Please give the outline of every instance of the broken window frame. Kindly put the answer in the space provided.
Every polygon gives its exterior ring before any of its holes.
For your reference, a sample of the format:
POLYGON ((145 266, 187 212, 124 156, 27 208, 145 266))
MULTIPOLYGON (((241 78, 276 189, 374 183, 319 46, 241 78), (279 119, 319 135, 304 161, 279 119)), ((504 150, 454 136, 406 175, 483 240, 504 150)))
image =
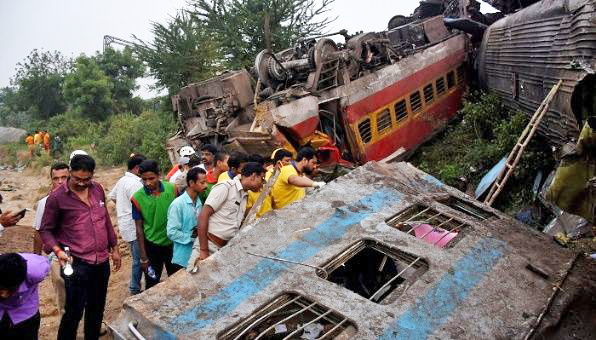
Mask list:
POLYGON ((498 216, 492 212, 487 210, 472 203, 468 201, 455 196, 449 196, 449 198, 442 200, 437 201, 451 208, 452 209, 465 214, 469 216, 483 221, 492 218, 497 218, 498 216))
POLYGON ((448 242, 443 248, 451 248, 461 240, 468 231, 473 229, 469 223, 459 218, 440 211, 429 205, 421 203, 416 203, 405 208, 384 221, 387 225, 424 242, 436 246, 446 236, 453 232, 458 231, 458 235, 448 242), (440 239, 433 243, 426 242, 424 238, 437 228, 447 231, 440 239), (419 238, 413 232, 426 223, 434 228, 419 238), (413 210, 418 212, 407 218, 404 217, 413 210), (449 229, 442 227, 451 223, 456 223, 449 229), (426 217, 424 220, 414 220, 414 218, 418 218, 419 216, 426 217), (433 220, 438 220, 438 224, 431 224, 433 220), (429 211, 432 215, 425 216, 423 215, 429 211), (404 230, 400 227, 406 227, 408 230, 404 230), (416 222, 417 226, 413 226, 414 222, 416 222))
POLYGON ((292 305, 296 305, 299 310, 280 320, 259 333, 254 340, 267 338, 266 334, 272 330, 274 330, 276 325, 285 323, 302 314, 309 312, 316 315, 316 317, 288 334, 284 339, 287 339, 293 336, 298 336, 298 332, 302 331, 309 325, 322 319, 334 324, 333 328, 318 336, 318 339, 322 339, 327 338, 339 330, 335 337, 342 335, 346 331, 354 333, 349 335, 354 336, 358 331, 356 324, 340 313, 317 302, 297 292, 284 292, 258 308, 250 314, 221 333, 217 337, 218 340, 242 339, 248 333, 262 324, 267 322, 274 313, 281 311, 286 307, 290 309, 292 305))
POLYGON ((400 261, 404 268, 387 281, 372 294, 368 298, 346 287, 343 287, 363 297, 372 302, 385 305, 393 303, 416 281, 428 271, 429 267, 429 262, 420 256, 414 255, 372 239, 361 239, 348 247, 321 266, 324 270, 326 277, 323 277, 319 271, 318 276, 332 283, 340 285, 330 280, 334 271, 343 266, 362 251, 367 248, 371 248, 376 251, 385 255, 383 262, 384 264, 388 258, 394 261, 400 261), (383 290, 392 283, 399 278, 405 280, 388 291, 383 290), (415 271, 408 277, 403 277, 404 273, 412 267, 415 271), (373 299, 378 296, 383 298, 377 301, 373 299))
POLYGON ((366 144, 372 141, 372 132, 371 121, 370 117, 366 117, 365 119, 358 123, 358 130, 360 138, 363 144, 366 144))

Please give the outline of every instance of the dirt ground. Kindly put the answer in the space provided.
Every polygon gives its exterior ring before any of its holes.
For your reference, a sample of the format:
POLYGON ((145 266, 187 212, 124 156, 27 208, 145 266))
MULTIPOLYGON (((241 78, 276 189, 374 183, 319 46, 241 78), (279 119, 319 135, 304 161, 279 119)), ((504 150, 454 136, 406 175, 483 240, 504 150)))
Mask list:
MULTIPOLYGON (((0 170, 0 193, 3 197, 3 203, 1 207, 3 211, 27 208, 31 209, 16 227, 6 229, 0 240, 0 253, 9 252, 33 252, 33 226, 35 203, 41 198, 46 195, 50 187, 49 174, 49 167, 41 170, 28 169, 22 172, 18 172, 14 170, 0 170)), ((122 256, 122 268, 117 272, 112 272, 110 277, 104 321, 109 323, 117 317, 122 307, 123 302, 128 295, 128 286, 131 269, 131 259, 128 246, 119 238, 120 248, 122 256)), ((40 339, 55 339, 60 320, 55 301, 55 295, 49 276, 41 284, 39 289, 41 322, 40 333, 40 339)), ((124 172, 124 168, 107 168, 96 171, 95 178, 104 188, 106 192, 112 188, 118 179, 124 172)), ((116 222, 114 204, 110 203, 108 207, 114 225, 116 222)), ((79 331, 81 335, 83 321, 79 331)))

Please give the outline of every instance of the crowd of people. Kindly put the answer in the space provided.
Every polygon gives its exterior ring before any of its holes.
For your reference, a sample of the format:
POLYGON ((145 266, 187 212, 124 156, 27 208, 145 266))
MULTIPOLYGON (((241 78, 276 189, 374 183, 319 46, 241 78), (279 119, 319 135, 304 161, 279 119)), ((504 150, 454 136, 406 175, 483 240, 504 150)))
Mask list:
POLYGON ((31 158, 35 155, 40 155, 42 151, 51 156, 57 158, 62 154, 63 150, 63 145, 61 140, 59 136, 55 136, 52 140, 48 131, 46 130, 36 130, 33 134, 28 134, 25 138, 25 142, 27 145, 29 152, 31 158))
MULTIPOLYGON (((36 339, 40 324, 37 285, 49 274, 54 288, 57 307, 61 317, 57 339, 76 339, 77 329, 84 314, 84 339, 96 339, 100 336, 111 266, 115 272, 121 267, 118 239, 107 209, 107 200, 114 201, 120 236, 130 249, 132 264, 129 291, 131 295, 141 293, 143 275, 146 290, 159 283, 164 269, 168 276, 183 268, 191 269, 226 245, 237 234, 252 207, 257 219, 272 209, 280 209, 304 197, 306 188, 326 185, 312 179, 318 169, 316 153, 311 147, 300 149, 294 160, 291 151, 277 148, 267 160, 258 155, 247 155, 239 152, 227 153, 212 145, 204 145, 198 154, 190 145, 180 149, 178 163, 163 177, 158 163, 139 154, 131 154, 127 163, 127 170, 106 197, 103 186, 93 180, 95 160, 81 149, 72 153, 69 165, 59 162, 52 165, 49 174, 52 185, 50 193, 37 203, 34 227, 37 231, 34 246, 35 254, 14 253, 0 255, 0 333, 3 339, 36 339), (265 182, 270 182, 267 190, 263 190, 265 182), (50 255, 41 257, 42 249, 50 255)), ((0 236, 3 228, 16 224, 19 217, 11 213, 3 215, 0 210, 0 236)))

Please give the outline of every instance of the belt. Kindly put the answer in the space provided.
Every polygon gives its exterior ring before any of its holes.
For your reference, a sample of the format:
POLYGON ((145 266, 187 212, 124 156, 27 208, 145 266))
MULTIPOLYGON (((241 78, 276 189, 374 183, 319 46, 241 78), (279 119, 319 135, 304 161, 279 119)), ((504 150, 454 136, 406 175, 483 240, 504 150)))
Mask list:
POLYGON ((212 241, 215 244, 220 248, 225 246, 228 242, 227 240, 224 240, 215 235, 211 233, 208 233, 208 240, 212 241))

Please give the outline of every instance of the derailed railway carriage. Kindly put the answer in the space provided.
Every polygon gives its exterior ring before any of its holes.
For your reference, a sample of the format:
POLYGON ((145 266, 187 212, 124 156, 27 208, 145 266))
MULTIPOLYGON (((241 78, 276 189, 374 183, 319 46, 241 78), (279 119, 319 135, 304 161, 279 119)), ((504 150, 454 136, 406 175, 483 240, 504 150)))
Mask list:
POLYGON ((343 32, 347 42, 339 44, 326 37, 299 41, 294 48, 275 53, 265 50, 256 57, 254 69, 256 82, 247 71, 234 71, 213 79, 185 87, 171 99, 181 127, 180 132, 167 143, 171 159, 176 160, 176 151, 183 145, 191 144, 196 147, 204 143, 222 144, 224 148, 269 156, 273 149, 283 147, 293 151, 307 145, 315 147, 324 163, 362 164, 371 160, 378 160, 394 155, 398 150, 400 158, 405 156, 441 129, 459 109, 466 82, 466 64, 470 48, 468 36, 456 30, 448 30, 441 15, 419 20, 379 33, 366 33, 350 36, 343 32))
MULTIPOLYGON (((581 282, 574 274, 579 262, 575 253, 559 246, 542 234, 534 231, 498 211, 476 201, 406 163, 387 164, 371 162, 339 178, 301 201, 270 213, 246 227, 226 246, 202 263, 197 273, 179 272, 150 290, 127 299, 119 318, 110 325, 112 335, 119 339, 376 339, 469 339, 524 339, 545 336, 545 319, 551 324, 560 324, 557 315, 568 309, 570 301, 583 301, 589 312, 573 315, 590 317, 594 291, 577 296, 576 288, 593 286, 589 280, 581 282)), ((576 329, 569 332, 581 338, 582 328, 576 329)), ((583 325, 584 333, 595 325, 583 325)))

